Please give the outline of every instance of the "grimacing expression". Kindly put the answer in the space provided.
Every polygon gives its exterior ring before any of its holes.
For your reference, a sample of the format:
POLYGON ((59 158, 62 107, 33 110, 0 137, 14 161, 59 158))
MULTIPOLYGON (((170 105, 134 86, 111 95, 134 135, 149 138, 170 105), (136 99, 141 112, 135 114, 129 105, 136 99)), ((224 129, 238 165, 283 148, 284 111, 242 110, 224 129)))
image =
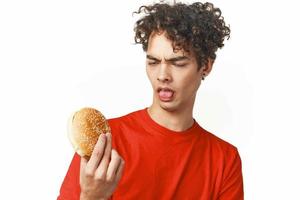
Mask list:
POLYGON ((195 100, 197 91, 200 85, 203 71, 202 67, 198 70, 197 62, 192 53, 187 53, 182 49, 173 53, 172 41, 167 38, 165 32, 158 34, 155 32, 150 35, 147 51, 146 67, 147 75, 151 83, 153 90, 153 102, 154 106, 159 106, 164 109, 169 111, 182 110, 180 109, 192 108, 195 100))

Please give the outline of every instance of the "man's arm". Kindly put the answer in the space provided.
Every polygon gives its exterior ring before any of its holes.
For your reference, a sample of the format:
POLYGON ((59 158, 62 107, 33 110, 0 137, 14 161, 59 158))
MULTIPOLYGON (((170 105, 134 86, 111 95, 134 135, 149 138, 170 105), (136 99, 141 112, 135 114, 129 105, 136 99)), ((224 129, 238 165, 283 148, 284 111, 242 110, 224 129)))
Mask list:
POLYGON ((243 200, 244 198, 243 183, 242 170, 242 166, 241 159, 239 155, 238 151, 235 147, 232 151, 232 149, 228 152, 227 156, 231 156, 229 157, 228 157, 224 171, 224 175, 222 187, 219 196, 218 200, 243 200))

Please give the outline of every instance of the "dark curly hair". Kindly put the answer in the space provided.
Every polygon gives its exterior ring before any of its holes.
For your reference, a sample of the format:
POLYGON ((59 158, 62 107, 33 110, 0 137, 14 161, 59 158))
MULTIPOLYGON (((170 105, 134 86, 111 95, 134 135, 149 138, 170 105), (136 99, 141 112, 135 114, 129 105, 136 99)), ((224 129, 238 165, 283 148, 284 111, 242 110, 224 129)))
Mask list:
POLYGON ((189 5, 183 3, 177 2, 172 5, 162 2, 147 6, 142 6, 132 14, 137 14, 144 13, 145 15, 136 22, 134 27, 135 35, 134 39, 136 44, 142 44, 144 51, 147 51, 149 38, 152 32, 160 33, 162 31, 166 31, 168 38, 172 41, 173 51, 175 52, 182 49, 187 52, 193 51, 195 54, 199 70, 201 66, 206 65, 209 58, 215 61, 217 49, 224 46, 223 41, 226 36, 228 40, 230 36, 230 28, 225 24, 224 19, 221 15, 221 9, 214 7, 213 3, 205 2, 207 3, 196 2, 189 5))

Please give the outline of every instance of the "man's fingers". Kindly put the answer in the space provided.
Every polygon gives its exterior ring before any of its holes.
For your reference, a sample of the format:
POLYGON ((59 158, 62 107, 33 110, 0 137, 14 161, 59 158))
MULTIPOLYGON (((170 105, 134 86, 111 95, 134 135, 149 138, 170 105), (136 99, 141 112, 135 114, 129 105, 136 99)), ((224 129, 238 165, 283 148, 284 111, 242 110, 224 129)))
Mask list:
POLYGON ((81 159, 81 172, 84 170, 85 175, 88 176, 94 177, 94 179, 111 182, 115 182, 115 180, 119 180, 122 174, 124 166, 124 162, 116 150, 112 149, 112 136, 110 132, 105 134, 101 134, 94 149, 90 159, 83 157, 81 159))
POLYGON ((80 183, 81 185, 82 177, 83 176, 81 176, 85 169, 88 162, 88 158, 84 157, 81 157, 80 164, 80 183))
POLYGON ((103 156, 106 144, 106 135, 104 134, 100 134, 100 135, 92 153, 91 157, 87 164, 87 170, 89 173, 93 173, 97 168, 102 157, 103 156))
POLYGON ((112 143, 112 136, 110 132, 109 132, 107 133, 106 134, 107 139, 106 141, 106 145, 105 152, 103 158, 103 159, 107 159, 107 161, 109 161, 111 153, 112 146, 111 141, 112 143))
POLYGON ((122 158, 121 161, 116 173, 115 178, 115 182, 117 182, 118 183, 122 176, 124 170, 125 164, 125 162, 122 158))
POLYGON ((85 157, 81 157, 80 166, 80 171, 82 171, 86 166, 88 162, 88 159, 85 157))
POLYGON ((106 146, 104 154, 101 161, 100 162, 99 166, 96 170, 95 176, 99 179, 103 179, 103 181, 106 177, 107 169, 110 161, 111 155, 111 151, 112 147, 111 143, 112 137, 110 132, 106 133, 106 138, 107 138, 106 142, 106 146))
POLYGON ((120 164, 121 164, 122 159, 121 158, 117 152, 113 149, 111 152, 111 160, 109 164, 109 166, 107 172, 107 180, 111 182, 115 179, 115 176, 120 164))

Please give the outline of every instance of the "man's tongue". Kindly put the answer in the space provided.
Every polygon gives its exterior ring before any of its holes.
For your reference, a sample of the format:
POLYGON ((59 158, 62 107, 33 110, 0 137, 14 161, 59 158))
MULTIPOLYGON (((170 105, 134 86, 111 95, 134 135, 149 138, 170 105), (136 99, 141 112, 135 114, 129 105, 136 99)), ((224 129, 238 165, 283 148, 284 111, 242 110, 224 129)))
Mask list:
POLYGON ((173 94, 173 92, 169 90, 162 90, 159 92, 159 96, 163 98, 171 98, 173 94))

